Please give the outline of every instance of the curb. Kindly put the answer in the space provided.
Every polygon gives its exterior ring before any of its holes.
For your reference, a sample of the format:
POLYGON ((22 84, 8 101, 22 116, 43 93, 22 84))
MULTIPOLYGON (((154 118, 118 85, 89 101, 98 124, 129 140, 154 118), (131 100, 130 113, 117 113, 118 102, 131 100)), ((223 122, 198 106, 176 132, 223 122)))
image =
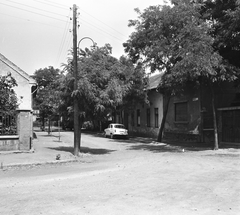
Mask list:
POLYGON ((8 169, 21 168, 33 167, 37 166, 50 165, 56 164, 73 163, 78 162, 85 163, 85 162, 78 159, 71 159, 67 160, 63 160, 49 161, 43 162, 27 163, 19 163, 3 165, 1 162, 0 169, 0 170, 4 170, 3 171, 8 169))

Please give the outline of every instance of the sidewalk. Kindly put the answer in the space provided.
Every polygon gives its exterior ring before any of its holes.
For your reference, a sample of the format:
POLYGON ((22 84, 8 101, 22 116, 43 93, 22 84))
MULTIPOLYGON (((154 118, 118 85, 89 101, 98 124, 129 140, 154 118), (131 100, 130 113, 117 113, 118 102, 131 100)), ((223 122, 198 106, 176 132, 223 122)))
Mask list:
MULTIPOLYGON (((49 164, 71 162, 75 162, 79 161, 78 157, 75 157, 72 152, 73 152, 72 145, 63 141, 59 141, 58 137, 53 135, 48 135, 47 132, 38 131, 36 132, 37 138, 33 140, 33 150, 21 152, 22 151, 0 151, 0 170, 5 169, 12 168, 16 168, 24 166, 34 166, 45 164, 49 164), (62 148, 67 148, 67 150, 58 150, 62 148)), ((171 142, 165 145, 170 148, 176 147, 188 151, 197 152, 205 154, 214 155, 225 155, 240 156, 239 146, 232 147, 231 145, 222 146, 219 150, 215 151, 210 149, 210 147, 204 147, 204 144, 200 148, 198 143, 193 144, 187 143, 177 143, 171 142)), ((159 145, 161 149, 161 145, 159 143, 152 141, 152 138, 134 137, 132 143, 134 147, 152 150, 153 151, 157 151, 159 145)))
POLYGON ((45 164, 65 162, 72 162, 77 161, 77 159, 71 152, 65 151, 59 151, 58 148, 61 147, 68 146, 69 148, 69 144, 67 144, 61 141, 59 141, 58 137, 46 134, 48 133, 46 132, 36 132, 37 138, 33 140, 33 150, 29 151, 0 151, 0 169, 11 168, 21 166, 27 166, 45 164), (58 160, 58 158, 60 154, 60 158, 58 160))

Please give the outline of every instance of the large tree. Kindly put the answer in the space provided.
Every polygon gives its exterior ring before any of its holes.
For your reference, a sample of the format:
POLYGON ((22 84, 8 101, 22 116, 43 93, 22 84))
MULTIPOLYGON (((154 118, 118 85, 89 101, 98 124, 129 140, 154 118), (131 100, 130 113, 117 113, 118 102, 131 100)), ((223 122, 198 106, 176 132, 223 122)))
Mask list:
MULTIPOLYGON (((61 101, 60 98, 60 94, 61 80, 62 76, 60 70, 56 69, 51 66, 50 67, 42 69, 36 70, 33 76, 33 77, 36 81, 38 85, 38 88, 36 96, 34 99, 34 104, 36 109, 37 107, 40 111, 40 116, 42 120, 42 125, 44 129, 45 126, 45 121, 46 117, 50 122, 51 117, 52 117, 57 114, 58 114, 58 109, 61 101)), ((49 122, 48 132, 50 132, 50 124, 49 122)))
POLYGON ((144 102, 146 99, 145 94, 143 90, 146 86, 145 74, 140 64, 135 68, 132 62, 124 57, 117 59, 111 55, 112 47, 107 43, 104 47, 93 47, 90 49, 80 50, 78 57, 78 79, 77 90, 73 92, 73 81, 74 83, 72 64, 72 59, 69 59, 69 63, 64 67, 68 72, 65 81, 65 90, 64 92, 65 104, 69 104, 67 108, 71 113, 73 102, 72 98, 76 96, 79 103, 80 115, 79 117, 81 125, 84 120, 103 122, 107 120, 109 115, 110 114, 117 109, 127 107, 128 105, 128 109, 140 99, 144 102), (126 102, 127 98, 129 102, 126 102))
MULTIPOLYGON (((226 66, 228 63, 222 59, 221 55, 213 48, 214 39, 211 34, 212 27, 211 23, 205 21, 200 12, 202 5, 190 0, 181 0, 177 1, 172 1, 173 6, 151 6, 142 11, 136 10, 139 15, 138 19, 130 21, 129 26, 135 27, 135 31, 130 36, 129 40, 124 44, 125 50, 134 62, 141 62, 150 67, 152 72, 157 70, 163 72, 162 80, 159 84, 159 88, 164 95, 166 101, 164 109, 164 114, 159 131, 158 141, 161 141, 169 102, 171 96, 176 94, 183 90, 187 83, 192 82, 199 84, 199 79, 203 77, 207 82, 211 89, 214 82, 228 79, 232 80, 236 77, 231 70, 228 70, 226 66)), ((212 103, 214 120, 215 142, 214 148, 218 150, 218 142, 216 116, 214 102, 214 92, 212 91, 212 103)))

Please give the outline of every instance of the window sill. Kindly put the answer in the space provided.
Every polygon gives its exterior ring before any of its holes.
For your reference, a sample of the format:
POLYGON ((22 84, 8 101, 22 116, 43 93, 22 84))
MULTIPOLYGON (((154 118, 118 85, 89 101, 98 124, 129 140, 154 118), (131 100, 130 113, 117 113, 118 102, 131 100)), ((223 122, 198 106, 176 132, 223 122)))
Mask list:
POLYGON ((176 121, 173 123, 178 124, 188 124, 190 122, 188 121, 176 121))

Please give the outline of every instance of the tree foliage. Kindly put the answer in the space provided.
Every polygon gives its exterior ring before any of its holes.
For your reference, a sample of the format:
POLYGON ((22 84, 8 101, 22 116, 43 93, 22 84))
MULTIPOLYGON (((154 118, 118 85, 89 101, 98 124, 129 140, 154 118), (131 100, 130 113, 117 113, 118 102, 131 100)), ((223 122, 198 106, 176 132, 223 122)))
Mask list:
POLYGON ((10 73, 5 76, 0 76, 0 111, 5 113, 10 114, 14 112, 17 109, 18 105, 17 97, 15 92, 13 88, 16 86, 17 86, 16 80, 12 77, 10 73))
POLYGON ((61 80, 62 76, 59 69, 54 69, 54 68, 50 66, 50 67, 42 69, 36 70, 33 76, 33 77, 36 81, 38 85, 38 89, 36 97, 34 100, 35 105, 40 111, 40 116, 44 121, 44 118, 47 118, 53 116, 54 114, 58 114, 58 109, 61 101, 60 98, 60 94, 61 80))
POLYGON ((65 81, 65 104, 69 104, 68 109, 71 110, 72 102, 71 97, 77 96, 79 103, 80 113, 83 118, 90 120, 95 120, 106 121, 110 113, 118 108, 123 108, 130 105, 134 105, 139 98, 143 100, 145 99, 143 89, 145 86, 144 72, 139 65, 136 69, 130 60, 122 57, 119 60, 111 56, 111 46, 107 44, 103 47, 93 47, 90 49, 80 50, 78 61, 78 86, 76 91, 73 91, 73 83, 74 81, 71 61, 71 58, 66 66, 67 73, 65 81), (126 98, 131 99, 127 104, 126 98), (72 96, 68 96, 70 92, 72 96))
MULTIPOLYGON (((231 81, 237 79, 237 70, 229 63, 228 59, 223 57, 219 52, 222 51, 215 48, 216 44, 220 45, 220 42, 217 42, 216 36, 213 32, 214 21, 207 20, 203 15, 203 5, 205 1, 180 0, 178 1, 172 1, 173 6, 151 6, 142 11, 136 10, 139 16, 137 20, 130 20, 129 26, 136 28, 126 43, 124 43, 125 50, 134 62, 140 62, 149 67, 153 73, 157 70, 164 72, 159 87, 162 93, 167 97, 169 102, 169 96, 176 94, 183 90, 187 83, 192 82, 199 83, 199 78, 202 77, 210 84, 216 82, 228 80, 231 81)), ((228 16, 237 18, 234 13, 227 13, 228 16)), ((227 37, 219 37, 227 44, 227 37)), ((160 128, 160 136, 159 140, 161 140, 162 132, 160 128)), ((163 117, 161 128, 164 123, 165 117, 163 117)), ((229 22, 224 21, 224 25, 229 22)), ((219 2, 217 1, 207 1, 210 2, 219 2)), ((164 111, 165 115, 168 112, 164 111)))

